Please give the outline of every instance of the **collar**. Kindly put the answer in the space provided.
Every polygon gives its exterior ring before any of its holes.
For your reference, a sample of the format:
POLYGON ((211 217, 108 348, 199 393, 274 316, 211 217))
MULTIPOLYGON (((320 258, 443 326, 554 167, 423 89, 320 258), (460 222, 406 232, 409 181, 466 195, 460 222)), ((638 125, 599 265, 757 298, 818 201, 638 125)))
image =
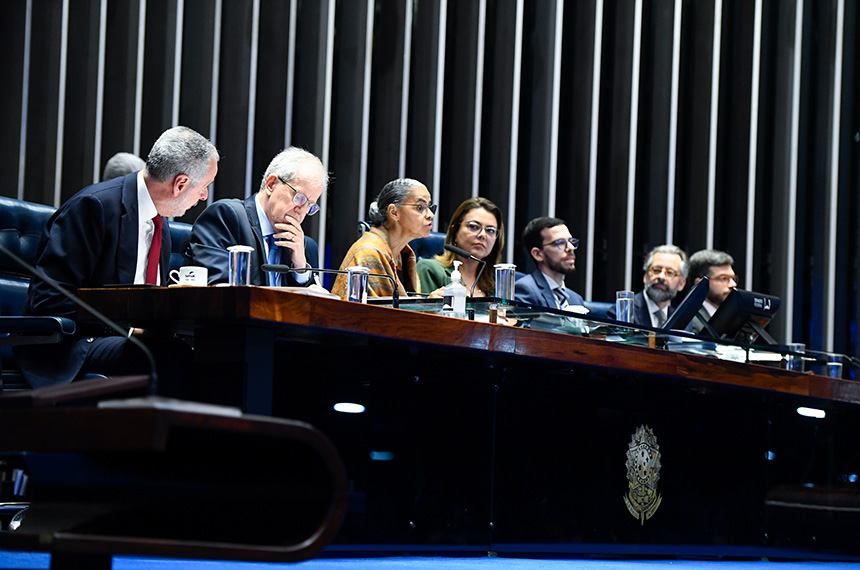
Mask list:
POLYGON ((554 292, 557 289, 565 289, 564 280, 560 283, 555 280, 555 278, 549 275, 541 269, 541 273, 543 274, 551 288, 554 292))
POLYGON ((263 210, 260 200, 260 193, 258 192, 255 196, 255 202, 256 210, 259 220, 261 232, 265 237, 273 234, 276 232, 267 216, 263 210))
POLYGON ((710 316, 713 316, 716 311, 719 308, 707 299, 705 299, 702 305, 706 310, 710 316))
POLYGON ((664 316, 668 317, 668 309, 669 305, 662 309, 643 291, 643 296, 646 302, 648 309, 649 316, 653 316, 654 312, 658 310, 663 310, 664 316))
POLYGON ((143 170, 138 172, 137 179, 137 196, 138 206, 139 224, 150 221, 155 216, 158 214, 157 209, 152 199, 144 180, 143 174, 143 170))

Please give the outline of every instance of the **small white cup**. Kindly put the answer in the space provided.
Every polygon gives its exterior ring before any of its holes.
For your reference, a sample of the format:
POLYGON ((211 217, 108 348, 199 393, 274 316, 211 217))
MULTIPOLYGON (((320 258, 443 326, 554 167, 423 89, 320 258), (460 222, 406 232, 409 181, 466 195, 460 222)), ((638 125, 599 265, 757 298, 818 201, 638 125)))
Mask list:
POLYGON ((172 270, 170 273, 171 280, 180 285, 201 286, 207 286, 208 272, 206 267, 192 266, 184 266, 176 270, 172 270))

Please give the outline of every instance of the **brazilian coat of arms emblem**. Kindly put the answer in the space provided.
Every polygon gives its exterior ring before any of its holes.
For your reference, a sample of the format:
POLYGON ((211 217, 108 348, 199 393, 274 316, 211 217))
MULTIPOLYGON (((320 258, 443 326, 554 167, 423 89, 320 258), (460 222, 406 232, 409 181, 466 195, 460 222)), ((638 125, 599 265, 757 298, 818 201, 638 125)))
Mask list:
POLYGON ((661 456, 655 435, 650 427, 642 425, 635 432, 628 446, 626 463, 628 484, 628 490, 624 497, 625 503, 630 513, 644 525, 645 520, 650 519, 654 514, 661 504, 662 498, 657 489, 661 465, 660 460, 661 456))

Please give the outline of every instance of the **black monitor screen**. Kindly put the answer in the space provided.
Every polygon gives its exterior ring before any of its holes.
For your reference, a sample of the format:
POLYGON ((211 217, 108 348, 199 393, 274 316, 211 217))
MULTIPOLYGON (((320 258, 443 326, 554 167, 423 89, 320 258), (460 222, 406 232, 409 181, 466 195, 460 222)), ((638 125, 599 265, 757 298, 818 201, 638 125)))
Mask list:
POLYGON ((666 322, 663 327, 666 330, 684 330, 694 317, 702 305, 707 295, 709 288, 709 278, 703 277, 699 282, 695 284, 684 299, 678 306, 672 315, 666 322))
POLYGON ((780 305, 780 299, 774 296, 738 289, 734 289, 723 302, 708 322, 711 328, 716 332, 719 337, 751 343, 756 341, 759 336, 769 344, 777 344, 764 330, 777 311, 780 305))

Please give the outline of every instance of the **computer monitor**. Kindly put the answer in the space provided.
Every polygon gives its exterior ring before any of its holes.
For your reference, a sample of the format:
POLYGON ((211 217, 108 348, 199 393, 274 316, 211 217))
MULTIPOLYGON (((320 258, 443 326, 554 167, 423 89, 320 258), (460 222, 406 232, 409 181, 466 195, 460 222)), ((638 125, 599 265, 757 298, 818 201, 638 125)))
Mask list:
POLYGON ((718 337, 749 343, 754 343, 760 336, 768 345, 777 345, 776 341, 764 330, 779 308, 781 302, 778 297, 740 289, 734 289, 723 302, 708 322, 709 326, 718 337))
POLYGON ((699 282, 695 284, 684 299, 678 306, 672 315, 664 324, 662 328, 665 330, 684 330, 695 316, 701 307, 707 295, 709 288, 709 278, 703 277, 699 282))

